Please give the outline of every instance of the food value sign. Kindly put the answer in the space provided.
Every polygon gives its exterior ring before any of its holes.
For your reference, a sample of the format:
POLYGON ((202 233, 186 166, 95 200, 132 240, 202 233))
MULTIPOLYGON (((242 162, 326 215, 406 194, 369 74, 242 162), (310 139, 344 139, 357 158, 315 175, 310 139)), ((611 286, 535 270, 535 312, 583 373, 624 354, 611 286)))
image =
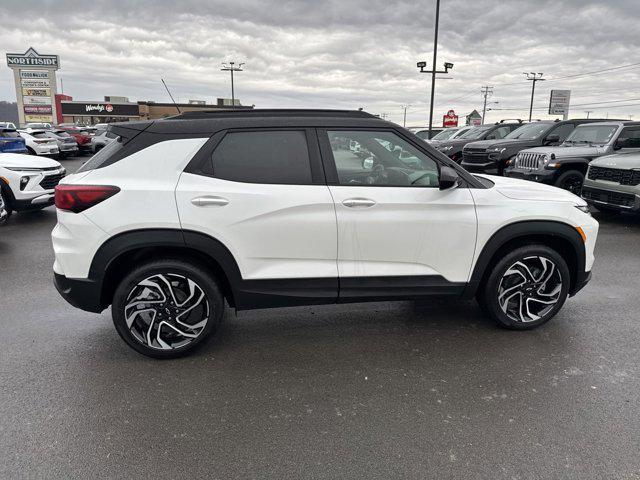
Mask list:
POLYGON ((55 103, 53 99, 56 93, 56 83, 55 72, 59 67, 59 57, 55 55, 42 55, 30 47, 24 54, 12 53, 6 53, 7 64, 14 72, 15 85, 19 110, 19 122, 23 124, 29 122, 53 122, 55 115, 55 103))
POLYGON ((570 102, 570 90, 551 90, 550 96, 549 109, 548 113, 551 115, 562 115, 564 116, 568 114, 570 102))

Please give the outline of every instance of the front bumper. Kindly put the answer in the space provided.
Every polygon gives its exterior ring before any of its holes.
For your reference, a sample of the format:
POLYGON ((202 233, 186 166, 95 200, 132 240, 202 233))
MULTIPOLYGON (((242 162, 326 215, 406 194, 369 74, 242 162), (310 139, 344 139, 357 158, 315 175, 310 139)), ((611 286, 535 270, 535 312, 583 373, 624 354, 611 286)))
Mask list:
POLYGON ((499 175, 499 170, 498 163, 493 161, 484 163, 470 163, 464 160, 461 162, 461 166, 466 170, 472 173, 479 173, 484 174, 499 175))
POLYGON ((554 182, 557 171, 555 170, 539 170, 541 169, 532 170, 510 167, 504 170, 504 176, 512 178, 522 179, 542 183, 553 184, 554 182))
POLYGON ((36 197, 24 199, 25 198, 17 199, 12 200, 13 206, 16 211, 21 211, 33 209, 40 208, 52 205, 55 203, 55 195, 53 191, 51 192, 44 192, 36 197))
POLYGON ((569 296, 572 297, 585 287, 592 277, 591 271, 587 272, 582 272, 576 279, 576 281, 569 293, 569 296))
POLYGON ((68 303, 77 308, 94 313, 101 313, 105 308, 101 303, 101 284, 95 281, 88 279, 70 279, 63 275, 54 272, 54 284, 58 292, 68 303))
POLYGON ((619 185, 610 187, 606 185, 601 185, 601 182, 597 182, 586 180, 583 186, 581 195, 584 200, 597 207, 602 206, 617 209, 621 211, 640 212, 640 196, 637 192, 637 187, 622 187, 619 185))

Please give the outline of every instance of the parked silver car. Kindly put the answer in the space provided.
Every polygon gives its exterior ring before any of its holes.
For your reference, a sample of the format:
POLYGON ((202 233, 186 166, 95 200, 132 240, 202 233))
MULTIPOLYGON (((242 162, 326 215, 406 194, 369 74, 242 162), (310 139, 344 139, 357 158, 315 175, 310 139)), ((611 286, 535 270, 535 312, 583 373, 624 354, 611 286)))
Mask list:
POLYGON ((91 151, 94 153, 98 152, 99 150, 103 148, 109 143, 113 141, 113 140, 118 137, 114 135, 106 130, 103 130, 91 138, 91 151))
POLYGON ((78 146, 77 142, 74 137, 65 131, 60 129, 53 129, 55 130, 46 131, 45 133, 47 137, 51 138, 56 140, 58 147, 59 151, 58 158, 65 158, 72 155, 77 155, 78 151, 78 146))
POLYGON ((582 197, 589 203, 595 206, 600 210, 617 212, 626 211, 640 213, 640 152, 631 152, 605 156, 594 160, 590 163, 582 191, 582 197))

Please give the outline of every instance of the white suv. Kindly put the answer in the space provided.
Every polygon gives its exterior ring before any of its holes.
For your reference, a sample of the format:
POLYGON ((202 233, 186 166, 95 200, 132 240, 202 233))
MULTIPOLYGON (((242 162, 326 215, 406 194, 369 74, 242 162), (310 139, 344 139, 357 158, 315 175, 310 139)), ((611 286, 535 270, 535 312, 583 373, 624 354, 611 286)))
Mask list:
POLYGON ((41 209, 54 204, 54 188, 65 175, 67 170, 58 162, 48 158, 28 156, 23 154, 5 153, 0 153, 0 193, 8 215, 13 211, 28 211, 41 209))
POLYGON ((190 351, 218 329, 226 302, 235 309, 422 298, 436 295, 463 299, 476 297, 485 312, 503 327, 528 330, 546 322, 589 281, 598 226, 581 197, 553 187, 514 179, 474 176, 402 128, 363 112, 254 110, 238 112, 186 113, 172 119, 111 125, 110 131, 118 137, 55 189, 58 223, 53 232, 55 283, 60 294, 74 306, 97 313, 111 305, 115 327, 124 340, 137 351, 153 357, 174 357, 190 351))
POLYGON ((29 131, 23 130, 19 130, 20 135, 25 139, 27 149, 31 155, 59 155, 59 149, 56 139, 49 137, 48 132, 44 130, 33 130, 29 131))

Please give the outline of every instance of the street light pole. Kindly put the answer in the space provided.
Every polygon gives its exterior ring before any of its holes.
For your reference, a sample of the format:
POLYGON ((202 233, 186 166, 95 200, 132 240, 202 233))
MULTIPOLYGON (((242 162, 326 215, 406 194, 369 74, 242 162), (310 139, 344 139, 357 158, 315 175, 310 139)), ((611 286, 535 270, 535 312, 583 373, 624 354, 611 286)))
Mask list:
POLYGON ((404 112, 403 115, 403 127, 406 127, 406 121, 407 109, 412 105, 403 105, 402 107, 404 112))
POLYGON ((430 104, 429 129, 429 138, 431 137, 433 120, 435 85, 436 74, 441 73, 445 74, 448 73, 448 69, 453 68, 453 64, 448 62, 444 62, 444 71, 436 71, 438 37, 439 19, 440 0, 436 0, 435 32, 434 37, 433 67, 433 70, 425 70, 426 62, 418 62, 416 67, 420 68, 420 73, 431 73, 432 77, 431 87, 430 104))
POLYGON ((235 108, 235 103, 234 80, 234 71, 243 71, 242 67, 245 63, 240 63, 236 67, 234 61, 230 61, 228 64, 224 63, 222 65, 221 71, 230 71, 231 77, 231 86, 232 104, 232 108, 235 108))
POLYGON ((493 93, 493 87, 491 86, 486 86, 482 87, 481 92, 483 95, 484 99, 483 108, 482 121, 483 125, 485 123, 485 119, 487 100, 488 96, 492 95, 493 93))
POLYGON ((532 119, 532 113, 534 97, 535 89, 535 85, 537 81, 542 81, 546 80, 542 78, 543 74, 544 73, 524 72, 522 73, 526 75, 528 81, 529 80, 532 81, 532 89, 530 106, 529 119, 530 123, 532 119))

